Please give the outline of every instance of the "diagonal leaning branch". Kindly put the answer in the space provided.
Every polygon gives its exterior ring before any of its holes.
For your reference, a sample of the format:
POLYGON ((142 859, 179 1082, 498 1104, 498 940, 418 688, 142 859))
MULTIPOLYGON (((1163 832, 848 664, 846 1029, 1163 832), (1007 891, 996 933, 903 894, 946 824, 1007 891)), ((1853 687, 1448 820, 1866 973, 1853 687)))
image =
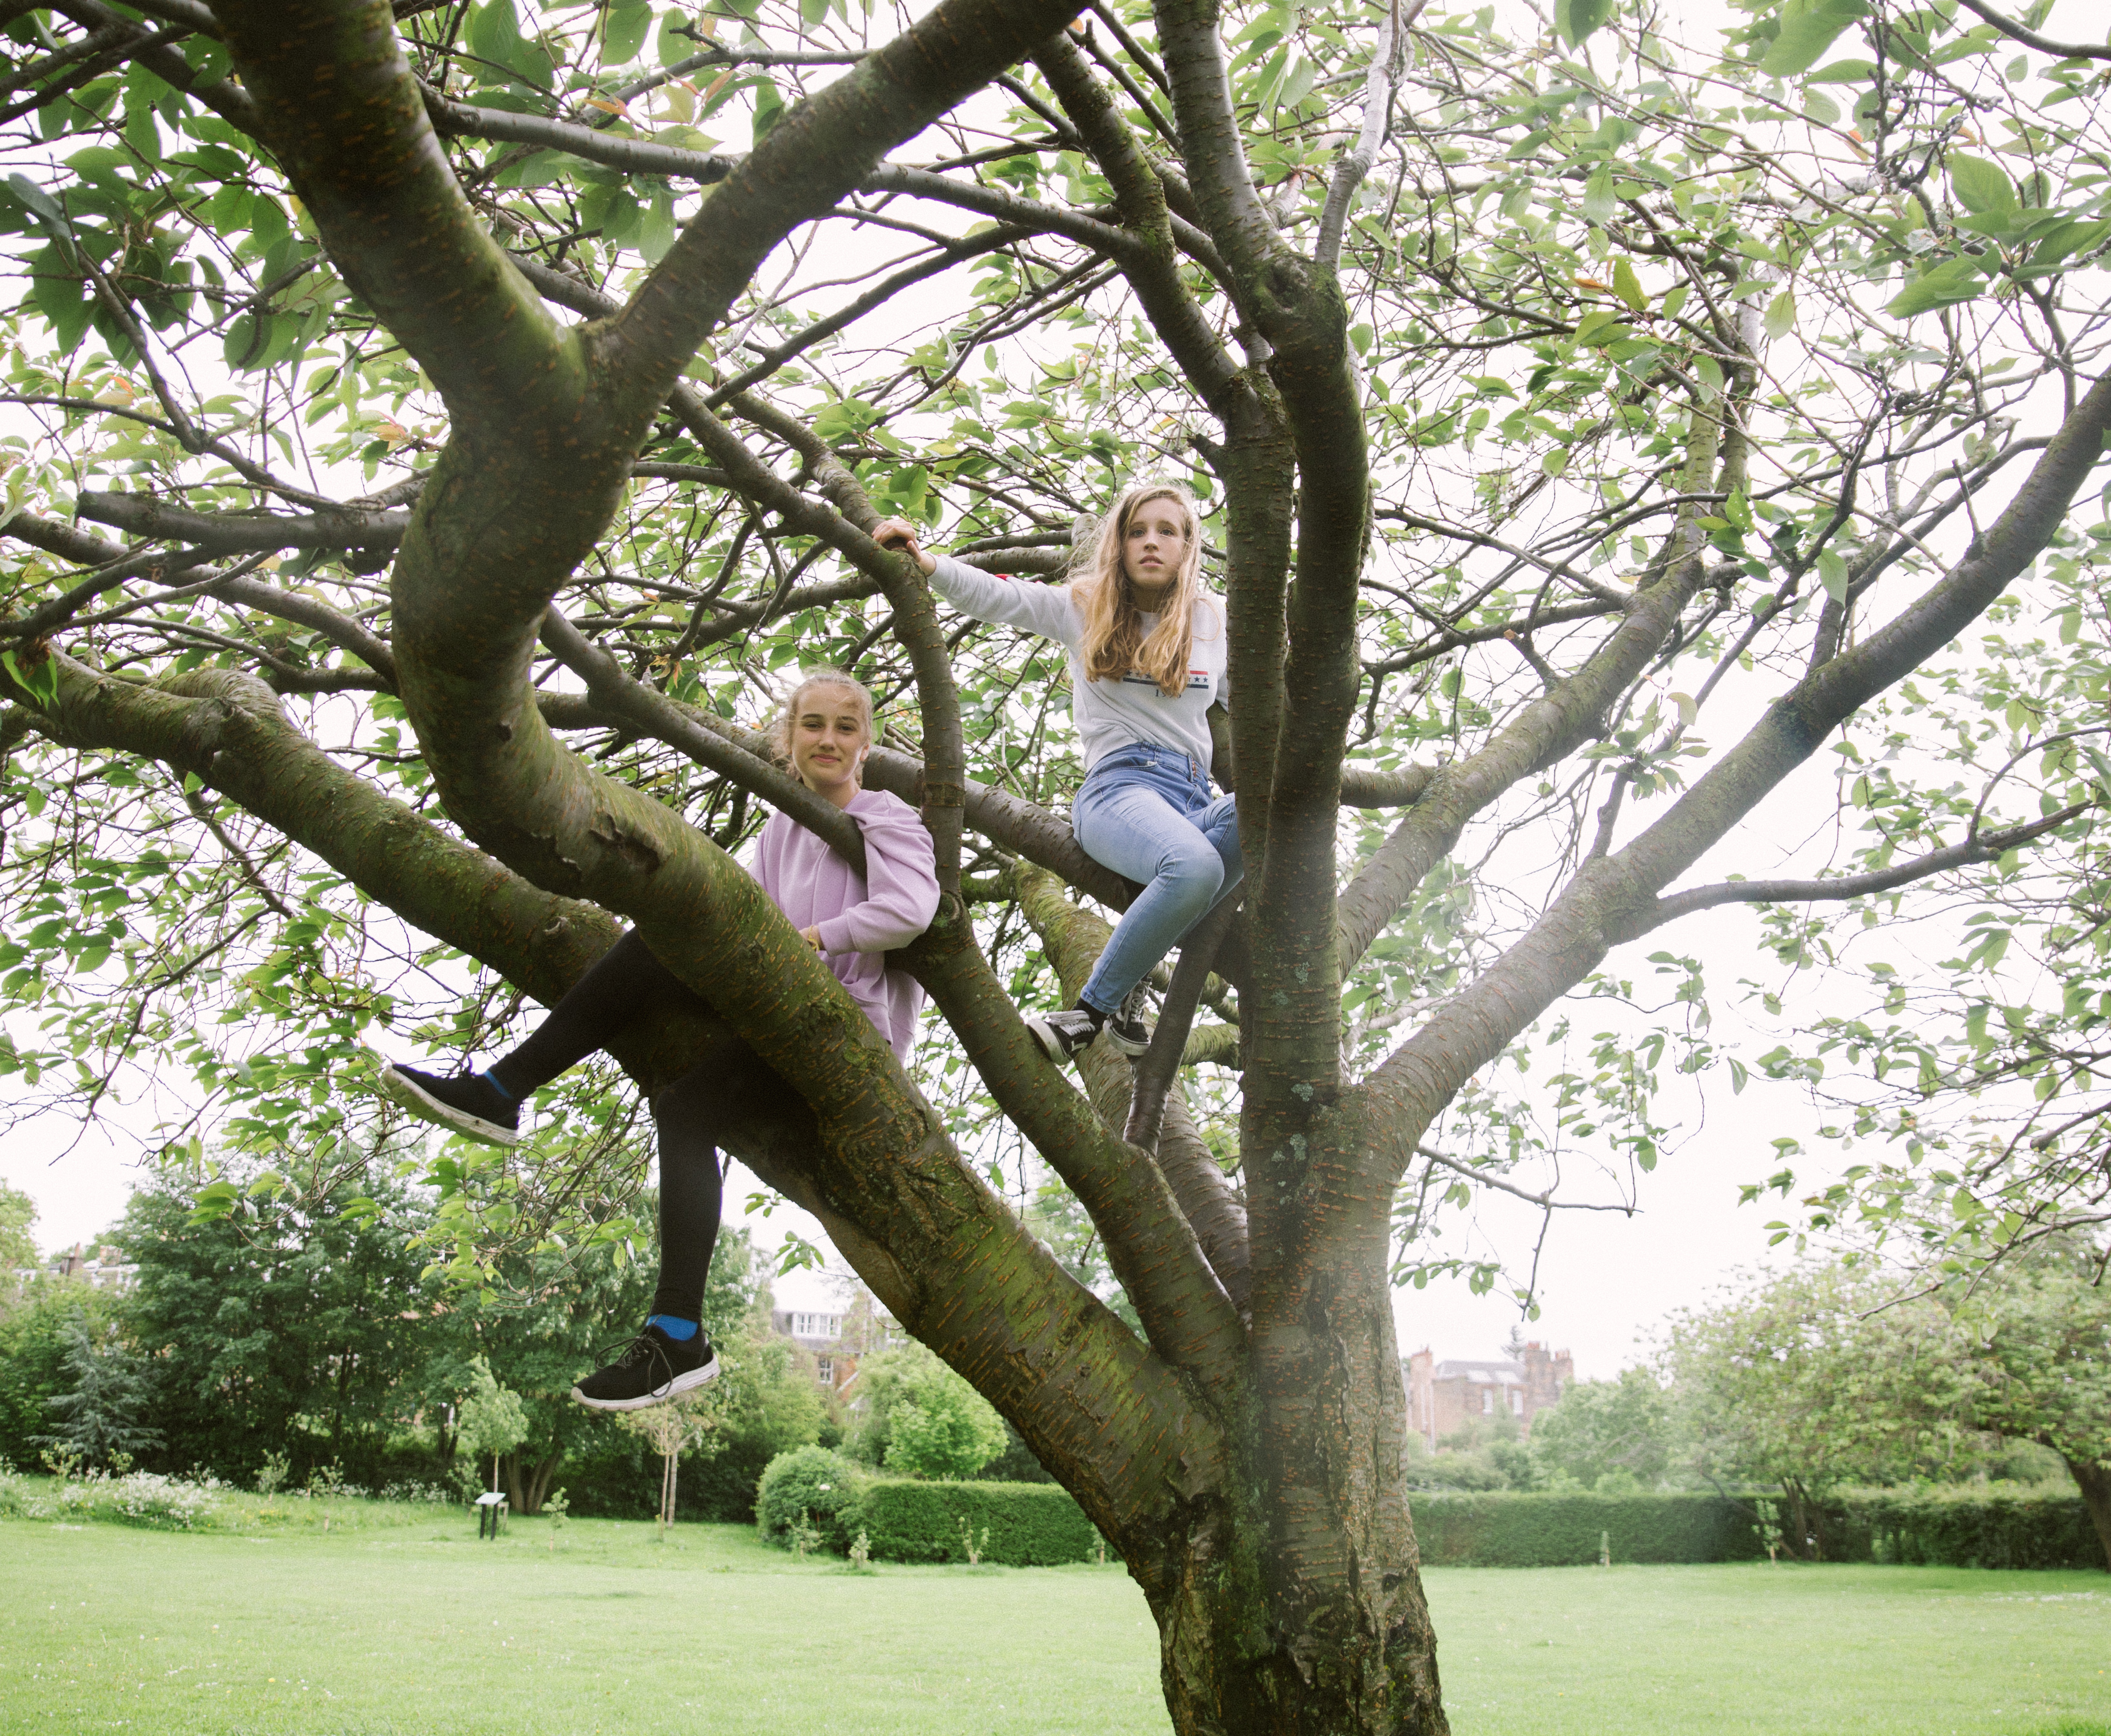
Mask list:
MULTIPOLYGON (((731 1144, 764 1180, 817 1216, 895 1315, 998 1404, 1131 1560, 1151 1572, 1150 1518, 1198 1477, 1208 1480, 1217 1449, 1214 1426, 1194 1411, 1171 1374, 1105 1306, 1069 1279, 956 1162, 921 1175, 908 1166, 885 1166, 878 1201, 847 1185, 809 1116, 738 1129, 731 1144)), ((12 703, 5 735, 25 727, 65 747, 111 749, 157 760, 262 819, 415 926, 479 960, 549 1005, 615 940, 620 927, 598 906, 547 892, 338 766, 297 728, 263 684, 236 672, 203 669, 146 684, 113 678, 56 654, 57 700, 48 707, 0 673, 0 700, 12 703)), ((612 1053, 642 1090, 651 1090, 687 1072, 709 1027, 701 1019, 677 1018, 613 1044, 612 1053)))
POLYGON ((1697 861, 1814 751, 1827 734, 1946 644, 1993 603, 2051 539, 2076 493, 2102 460, 2111 427, 2111 374, 2100 379, 2068 417, 2007 510, 1949 573, 1886 625, 1808 674, 1660 818, 1623 849, 1587 863, 1532 930, 1467 990, 1455 996, 1372 1076, 1364 1089, 1378 1160, 1396 1178, 1440 1107, 1554 1001, 1583 979, 1613 947, 1650 932, 1681 908, 1679 899, 1660 900, 1661 890, 1697 861))

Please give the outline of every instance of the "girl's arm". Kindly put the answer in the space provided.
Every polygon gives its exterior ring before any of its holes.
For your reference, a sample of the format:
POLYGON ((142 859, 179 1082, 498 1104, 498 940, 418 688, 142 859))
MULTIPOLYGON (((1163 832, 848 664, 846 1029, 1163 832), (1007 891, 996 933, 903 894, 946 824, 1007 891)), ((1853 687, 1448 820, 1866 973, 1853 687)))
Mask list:
POLYGON ((866 850, 867 899, 815 927, 824 953, 878 953, 906 945, 927 929, 937 911, 939 898, 932 838, 914 809, 897 798, 851 813, 862 831, 866 850))
POLYGON ((986 573, 923 548, 913 527, 898 517, 883 521, 873 533, 882 546, 909 552, 931 582, 933 589, 961 612, 978 619, 1018 627, 1072 645, 1080 629, 1066 587, 1019 582, 986 573))

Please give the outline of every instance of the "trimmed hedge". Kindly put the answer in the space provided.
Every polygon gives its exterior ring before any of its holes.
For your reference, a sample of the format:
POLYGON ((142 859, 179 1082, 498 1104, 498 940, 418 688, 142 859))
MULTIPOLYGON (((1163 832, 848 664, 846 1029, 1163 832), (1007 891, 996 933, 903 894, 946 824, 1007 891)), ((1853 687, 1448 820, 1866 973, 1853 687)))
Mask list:
POLYGON ((876 1478, 864 1481, 852 1506, 838 1515, 838 1525, 850 1537, 864 1530, 874 1559, 911 1562, 965 1562, 969 1557, 961 1536, 963 1525, 972 1528, 978 1541, 987 1528, 988 1542, 980 1548, 983 1561, 1015 1566, 1059 1565, 1093 1560, 1098 1540, 1096 1530, 1068 1492, 1054 1484, 947 1481, 876 1478))
POLYGON ((1765 1557, 1750 1505, 1713 1494, 1599 1495, 1496 1493, 1476 1494, 1414 1494, 1410 1505, 1422 1561, 1425 1566, 1537 1566, 1596 1564, 1600 1558, 1601 1535, 1614 1561, 1652 1563, 1700 1562, 1765 1557))
MULTIPOLYGON (((1777 1523, 1787 1523, 1787 1503, 1760 1492, 1737 1498, 1705 1494, 1416 1494, 1410 1500, 1421 1560, 1426 1566, 1538 1566, 1596 1564, 1603 1543, 1615 1563, 1690 1563, 1764 1559, 1765 1551, 1757 1522, 1758 1503, 1772 1498, 1777 1523)), ((1998 1568, 2104 1568, 2105 1554, 2079 1494, 1963 1489, 1927 1491, 1863 1490, 1841 1492, 1818 1505, 1814 1514, 1825 1559, 1998 1568)))
POLYGON ((1840 1501, 1841 1543, 1853 1553, 1842 1558, 1900 1563, 2011 1569, 2105 1568, 2106 1553, 2080 1497, 2036 1492, 1932 1491, 1908 1495, 1894 1491, 1856 1491, 1840 1501))

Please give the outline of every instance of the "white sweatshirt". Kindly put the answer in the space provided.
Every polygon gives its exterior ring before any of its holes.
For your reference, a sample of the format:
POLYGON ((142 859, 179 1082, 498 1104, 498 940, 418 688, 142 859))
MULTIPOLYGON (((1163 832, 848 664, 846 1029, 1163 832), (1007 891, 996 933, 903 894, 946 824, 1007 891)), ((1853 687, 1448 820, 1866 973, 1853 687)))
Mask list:
MULTIPOLYGON (((1139 741, 1187 754, 1207 772, 1212 765, 1212 746, 1205 713, 1213 700, 1228 704, 1225 615, 1221 601, 1205 595, 1193 605, 1193 634, 1187 687, 1176 697, 1164 696, 1153 678, 1133 670, 1118 681, 1087 679, 1083 659, 1083 619, 1069 586, 1050 586, 985 573, 937 553, 932 587, 955 608, 978 619, 1019 627, 1060 641, 1065 648, 1071 679, 1074 715, 1082 739, 1087 773, 1107 754, 1139 741)), ((1155 614, 1141 617, 1146 637, 1158 620, 1155 614)))

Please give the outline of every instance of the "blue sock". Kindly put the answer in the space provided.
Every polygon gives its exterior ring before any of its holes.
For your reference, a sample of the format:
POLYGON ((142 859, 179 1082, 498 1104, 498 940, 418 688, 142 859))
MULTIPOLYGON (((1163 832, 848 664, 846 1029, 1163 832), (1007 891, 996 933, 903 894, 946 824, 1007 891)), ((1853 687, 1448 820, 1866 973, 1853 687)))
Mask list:
POLYGON ((498 1081, 492 1072, 488 1069, 482 1071, 478 1077, 492 1086, 510 1104, 516 1104, 520 1100, 498 1081))
POLYGON ((656 1327, 668 1338, 677 1342, 688 1342, 700 1331, 700 1322, 671 1315, 655 1314, 648 1317, 647 1326, 656 1327))

